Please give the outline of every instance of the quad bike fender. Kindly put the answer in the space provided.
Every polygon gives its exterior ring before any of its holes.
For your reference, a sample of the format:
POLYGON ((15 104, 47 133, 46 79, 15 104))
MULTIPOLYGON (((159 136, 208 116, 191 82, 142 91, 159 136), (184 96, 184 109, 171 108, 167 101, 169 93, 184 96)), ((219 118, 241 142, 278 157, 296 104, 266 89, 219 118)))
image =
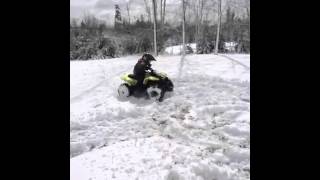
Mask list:
POLYGON ((149 76, 145 78, 143 82, 144 86, 145 85, 149 82, 147 81, 159 81, 160 79, 154 76, 149 76))
POLYGON ((121 76, 121 79, 126 82, 129 84, 127 85, 133 86, 137 84, 137 80, 130 77, 129 78, 129 74, 124 74, 126 75, 121 76))
POLYGON ((167 74, 162 72, 160 72, 156 74, 161 77, 163 79, 167 77, 167 74))

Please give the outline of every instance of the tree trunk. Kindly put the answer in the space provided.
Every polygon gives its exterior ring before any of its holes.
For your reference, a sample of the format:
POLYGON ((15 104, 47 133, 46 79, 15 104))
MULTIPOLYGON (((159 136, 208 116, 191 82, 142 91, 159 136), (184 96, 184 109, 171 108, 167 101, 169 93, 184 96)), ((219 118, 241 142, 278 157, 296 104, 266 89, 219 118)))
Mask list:
POLYGON ((195 42, 198 43, 198 38, 199 40, 198 35, 199 21, 199 15, 198 0, 195 5, 195 21, 196 19, 195 26, 195 42))
POLYGON ((183 46, 183 51, 182 55, 185 56, 186 52, 184 51, 186 51, 185 40, 185 2, 186 1, 182 0, 183 15, 182 32, 183 46))
POLYGON ((203 10, 205 1, 204 0, 200 0, 200 24, 202 22, 203 14, 203 10))
POLYGON ((217 32, 216 41, 215 50, 215 54, 218 54, 219 37, 220 32, 221 20, 221 0, 219 0, 218 3, 218 21, 217 32))
POLYGON ((162 17, 163 11, 163 0, 160 0, 160 23, 162 26, 162 21, 163 15, 162 17))
POLYGON ((200 15, 199 13, 200 16, 199 21, 199 25, 198 30, 199 36, 202 35, 202 28, 203 16, 203 12, 205 0, 200 0, 199 4, 200 2, 200 15))
POLYGON ((162 24, 166 23, 165 22, 165 12, 166 4, 166 0, 164 0, 163 7, 163 11, 162 24))
POLYGON ((154 22, 154 52, 156 57, 158 55, 157 50, 157 16, 156 18, 157 11, 156 4, 156 0, 151 1, 153 2, 154 22))

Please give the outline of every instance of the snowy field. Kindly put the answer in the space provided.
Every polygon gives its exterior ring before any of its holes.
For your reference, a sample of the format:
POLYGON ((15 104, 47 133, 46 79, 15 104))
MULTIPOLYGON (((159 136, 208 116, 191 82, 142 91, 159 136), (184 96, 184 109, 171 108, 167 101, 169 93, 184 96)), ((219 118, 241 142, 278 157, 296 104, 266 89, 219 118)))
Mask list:
POLYGON ((159 56, 152 66, 155 70, 166 72, 173 82, 175 86, 174 92, 166 96, 163 102, 153 102, 148 100, 131 97, 126 101, 117 99, 117 87, 121 84, 120 75, 131 71, 139 56, 134 56, 112 59, 88 61, 70 61, 71 70, 70 99, 70 146, 71 180, 104 180, 108 179, 125 180, 234 180, 250 179, 250 55, 222 55, 218 56, 210 54, 208 55, 188 55, 181 69, 180 56, 159 56))

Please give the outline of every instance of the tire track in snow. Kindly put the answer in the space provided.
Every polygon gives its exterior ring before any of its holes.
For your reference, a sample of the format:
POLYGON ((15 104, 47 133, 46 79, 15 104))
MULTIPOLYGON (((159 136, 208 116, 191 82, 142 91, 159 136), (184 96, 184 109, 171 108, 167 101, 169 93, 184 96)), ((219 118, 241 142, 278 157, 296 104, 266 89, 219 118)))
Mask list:
MULTIPOLYGON (((102 66, 102 70, 104 75, 104 79, 98 83, 94 86, 84 91, 78 95, 74 96, 75 97, 70 98, 70 102, 71 104, 76 102, 80 100, 85 96, 88 95, 96 89, 105 83, 108 82, 110 83, 105 84, 107 85, 111 83, 107 80, 107 77, 104 69, 102 66)), ((131 67, 127 69, 118 73, 117 73, 111 77, 116 77, 124 73, 129 71, 131 68, 131 67)))
MULTIPOLYGON (((214 93, 220 93, 215 97, 223 96, 228 97, 227 101, 219 100, 219 104, 209 103, 207 105, 203 104, 204 110, 197 110, 193 105, 192 101, 188 102, 188 100, 184 98, 194 92, 190 91, 195 87, 189 87, 189 89, 182 90, 189 92, 184 96, 180 98, 174 97, 172 99, 168 99, 165 106, 160 105, 157 109, 152 116, 153 116, 154 121, 158 121, 159 125, 165 125, 167 129, 167 132, 161 132, 161 136, 173 138, 179 141, 183 142, 187 142, 185 145, 193 144, 194 145, 215 146, 216 150, 222 147, 227 148, 233 144, 223 142, 227 140, 217 140, 223 136, 219 134, 215 135, 211 134, 212 138, 210 143, 204 141, 200 141, 201 137, 208 137, 211 130, 206 128, 209 126, 199 127, 196 125, 198 120, 196 120, 190 112, 193 111, 198 111, 198 113, 210 115, 211 113, 220 118, 223 118, 223 114, 226 114, 235 110, 238 111, 247 111, 248 104, 241 104, 241 99, 235 99, 233 103, 228 101, 232 101, 231 95, 239 96, 237 92, 246 87, 244 84, 238 84, 224 80, 212 79, 215 85, 210 88, 220 89, 224 91, 228 89, 233 90, 225 95, 221 92, 217 91, 214 93), (188 136, 188 133, 190 130, 200 132, 199 137, 188 136), (220 146, 216 146, 215 141, 219 142, 220 146), (172 109, 177 109, 173 114, 172 109), (193 126, 190 122, 195 123, 193 126), (178 127, 179 131, 175 131, 178 127), (166 116, 162 117, 164 113, 166 116), (169 121, 171 124, 167 125, 169 121)), ((222 123, 213 119, 215 123, 211 124, 209 123, 213 130, 218 125, 222 123)), ((219 126, 223 126, 228 125, 233 122, 227 123, 227 120, 223 120, 224 124, 219 126)), ((187 85, 189 81, 183 81, 181 85, 182 87, 187 85)), ((204 115, 199 119, 210 117, 205 115, 204 115)), ((203 101, 204 96, 198 97, 203 101)), ((235 117, 230 118, 226 118, 231 120, 235 118, 235 117)), ((192 99, 196 99, 196 94, 192 99)), ((178 91, 182 91, 181 89, 177 90, 178 91)), ((211 97, 211 95, 207 98, 211 97)))
MULTIPOLYGON (((228 147, 230 144, 219 139, 221 134, 213 135, 201 131, 211 131, 201 128, 189 124, 200 120, 189 119, 192 114, 180 112, 178 109, 178 114, 172 114, 178 118, 171 118, 172 112, 176 111, 179 106, 186 103, 189 99, 198 99, 201 103, 198 105, 205 106, 212 105, 213 102, 208 101, 209 105, 205 103, 205 100, 214 95, 218 99, 210 98, 213 100, 217 100, 220 106, 227 106, 222 108, 225 110, 213 110, 226 112, 234 110, 239 110, 228 104, 232 101, 230 95, 240 96, 238 88, 245 88, 247 85, 239 82, 227 81, 223 79, 214 77, 208 79, 208 76, 195 76, 191 73, 185 72, 183 80, 175 82, 177 88, 175 92, 178 94, 166 100, 165 104, 153 104, 153 103, 145 105, 125 111, 108 112, 92 116, 88 120, 88 124, 84 123, 84 125, 88 125, 79 134, 87 131, 84 135, 83 133, 79 139, 75 138, 75 142, 84 147, 84 150, 80 150, 78 154, 74 154, 75 156, 104 146, 108 146, 111 143, 152 136, 157 134, 164 137, 168 135, 176 140, 181 141, 186 140, 186 141, 194 146, 213 146, 217 148, 215 141, 219 142, 224 147, 228 147), (197 91, 197 88, 205 86, 207 84, 212 84, 209 89, 216 89, 214 93, 210 93, 212 90, 208 90, 208 94, 197 91), (99 139, 99 137, 110 137, 105 140, 101 140, 102 146, 98 145, 91 146, 92 139, 99 139), (141 111, 143 107, 144 110, 142 114, 133 117, 131 111, 141 111), (152 116, 153 112, 156 117, 158 115, 162 118, 156 121, 155 123, 152 116), (204 137, 212 136, 209 144, 204 141, 204 137), (189 137, 188 135, 190 130, 193 131, 193 135, 197 135, 197 137, 189 137), (102 121, 98 119, 115 119, 115 121, 102 121), (199 82, 193 86, 195 87, 189 87, 191 82, 199 82), (183 122, 185 117, 190 122, 189 123, 183 122), (88 137, 96 134, 92 132, 100 132, 90 138, 88 137), (176 133, 177 128, 182 132, 176 133), (137 123, 134 119, 140 119, 137 123), (88 138, 85 142, 81 140, 88 138), (223 98, 219 99, 219 96, 227 98, 223 98), (127 134, 122 134, 122 132, 127 132, 127 134), (199 142, 199 138, 203 140, 199 142), (222 93, 227 91, 227 94, 222 93), (166 124, 167 121, 171 124, 166 124), (199 94, 200 99, 197 98, 199 94), (184 119, 180 119, 180 114, 182 118, 184 119), (166 127, 164 132, 163 128, 166 127), (85 149, 89 146, 88 150, 85 149), (215 95, 217 93, 220 95, 215 95)), ((91 94, 94 99, 101 96, 94 97, 97 95, 91 93, 93 90, 101 86, 108 89, 113 88, 107 85, 115 83, 115 78, 121 74, 126 72, 133 67, 129 65, 118 64, 120 69, 124 69, 129 66, 131 67, 126 70, 118 71, 118 73, 113 73, 110 79, 102 82, 100 85, 88 92, 91 94)), ((212 108, 204 111, 209 117, 212 108)), ((236 98, 236 105, 243 106, 242 104, 237 104, 241 98, 236 98)), ((107 94, 109 94, 103 98, 109 98, 111 90, 109 90, 107 94)), ((132 103, 139 104, 139 100, 135 101, 133 98, 132 103)), ((103 108, 111 108, 113 105, 107 105, 103 108)), ((191 66, 194 65, 187 61, 185 63, 191 66)), ((195 110, 202 114, 202 110, 195 110)), ((221 117, 218 111, 217 117, 221 117)), ((178 78, 173 75, 173 79, 178 78)), ((202 118, 207 118, 204 114, 202 118)), ((78 134, 75 130, 74 134, 78 134)), ((84 96, 89 95, 89 94, 84 94, 84 96)), ((219 125, 222 123, 218 121, 219 125)))
MULTIPOLYGON (((160 147, 156 154, 162 154, 174 163, 172 172, 176 172, 177 168, 194 166, 189 162, 199 162, 204 159, 210 163, 199 166, 198 171, 204 174, 218 174, 217 177, 228 179, 251 179, 245 174, 244 167, 250 171, 250 156, 246 155, 250 147, 250 137, 245 136, 248 132, 249 117, 238 118, 243 114, 247 114, 250 109, 250 103, 242 103, 242 93, 250 98, 249 88, 250 84, 246 82, 228 80, 208 74, 200 74, 189 72, 185 68, 183 77, 179 82, 179 86, 175 86, 175 95, 167 99, 162 103, 146 103, 142 100, 130 99, 133 106, 123 108, 117 104, 108 104, 104 99, 102 108, 97 110, 96 115, 87 117, 88 122, 80 122, 73 125, 75 132, 71 134, 74 140, 70 151, 74 152, 76 156, 108 146, 111 150, 113 146, 118 148, 114 151, 106 151, 106 155, 98 156, 94 159, 86 165, 100 168, 96 162, 111 153, 113 166, 100 166, 108 169, 122 167, 115 165, 120 161, 113 161, 118 158, 124 163, 126 167, 137 167, 146 168, 149 172, 155 169, 163 170, 166 161, 153 158, 149 160, 160 162, 151 166, 143 159, 141 165, 137 163, 139 159, 130 163, 126 159, 133 159, 134 153, 122 156, 121 148, 145 149, 150 150, 153 146, 160 147), (228 178, 226 174, 221 174, 218 170, 207 168, 212 166, 212 162, 217 164, 222 169, 228 169, 235 172, 237 178, 228 178), (242 128, 235 128, 239 124, 247 125, 242 128), (236 137, 247 138, 247 142, 236 137), (154 137, 157 141, 147 141, 154 137), (103 107, 108 110, 99 112, 103 107), (127 146, 117 146, 127 143, 127 146), (160 141, 155 137, 161 136, 160 141), (174 147, 175 144, 179 144, 178 148, 174 147), (135 145, 129 145, 132 141, 135 145), (244 145, 249 147, 239 147, 244 145)), ((117 85, 116 72, 107 67, 106 71, 111 70, 109 76, 105 76, 107 80, 99 86, 88 94, 83 96, 84 104, 90 99, 98 99, 103 93, 103 98, 107 100, 117 85)), ((116 69, 124 69, 130 65, 119 64, 116 69)), ((195 67, 196 63, 186 61, 191 69, 195 67)), ((228 68, 231 64, 226 60, 221 61, 228 68)), ((176 179, 181 177, 169 175, 167 179, 176 179)), ((199 176, 200 179, 209 179, 208 176, 199 176)), ((172 80, 177 80, 177 76, 172 75, 172 80)), ((93 174, 97 174, 96 169, 92 168, 93 174)), ((193 170, 188 169, 180 172, 182 173, 193 170)), ((119 175, 116 171, 116 178, 121 179, 119 175)), ((244 71, 241 67, 234 69, 244 71)), ((173 70, 177 68, 171 64, 173 70)), ((238 66, 232 60, 233 65, 238 66)), ((214 65, 211 61, 208 65, 214 65)), ((101 164, 106 164, 107 160, 101 164)))
POLYGON ((70 98, 70 103, 74 103, 74 102, 79 100, 83 98, 82 97, 94 90, 103 84, 106 79, 106 78, 105 74, 106 75, 105 71, 102 66, 103 65, 99 65, 100 69, 101 68, 103 74, 104 74, 103 78, 104 76, 103 80, 102 80, 98 83, 90 88, 89 88, 86 90, 85 90, 79 94, 75 96, 70 98))
POLYGON ((96 85, 84 91, 78 95, 74 96, 75 97, 70 98, 70 103, 73 103, 81 99, 82 99, 82 97, 88 94, 92 91, 99 87, 100 86, 106 81, 104 80, 103 80, 96 85))
POLYGON ((239 61, 228 56, 221 54, 217 54, 220 56, 228 59, 242 66, 248 71, 250 71, 250 67, 244 64, 239 61))
MULTIPOLYGON (((99 102, 98 106, 94 105, 95 101, 101 101, 101 93, 103 93, 103 99, 108 99, 112 96, 114 91, 110 91, 110 89, 115 89, 116 79, 119 79, 119 76, 130 71, 131 71, 132 65, 127 63, 123 64, 117 62, 118 66, 117 71, 113 71, 113 69, 108 68, 110 64, 104 66, 100 65, 101 70, 99 73, 103 75, 104 79, 91 88, 87 89, 77 96, 72 98, 71 106, 74 106, 73 103, 78 102, 85 102, 85 104, 90 106, 90 111, 75 115, 75 119, 80 119, 86 116, 88 123, 84 122, 78 123, 73 123, 71 133, 72 136, 69 142, 73 142, 70 149, 70 156, 72 157, 83 153, 91 150, 97 148, 104 146, 109 143, 110 139, 100 141, 98 137, 107 137, 114 132, 109 132, 110 126, 107 124, 102 123, 101 119, 112 116, 117 119, 117 116, 112 113, 100 113, 100 110, 96 110, 96 107, 103 105, 106 108, 111 108, 103 102, 99 102), (110 74, 105 72, 115 72, 110 74), (92 132, 99 132, 97 134, 92 132), (99 130, 97 131, 97 126, 99 130)), ((111 142, 116 141, 123 140, 123 137, 119 137, 114 140, 111 139, 111 142)), ((117 131, 117 128, 110 128, 117 131)))

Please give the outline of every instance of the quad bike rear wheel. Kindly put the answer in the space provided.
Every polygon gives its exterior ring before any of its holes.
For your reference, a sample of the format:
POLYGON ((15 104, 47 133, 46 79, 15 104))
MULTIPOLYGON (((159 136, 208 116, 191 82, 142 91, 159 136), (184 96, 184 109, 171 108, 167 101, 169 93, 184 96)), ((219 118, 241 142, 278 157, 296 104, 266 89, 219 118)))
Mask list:
POLYGON ((131 95, 130 86, 128 84, 124 83, 120 85, 118 89, 118 94, 120 98, 125 98, 130 96, 131 95))

